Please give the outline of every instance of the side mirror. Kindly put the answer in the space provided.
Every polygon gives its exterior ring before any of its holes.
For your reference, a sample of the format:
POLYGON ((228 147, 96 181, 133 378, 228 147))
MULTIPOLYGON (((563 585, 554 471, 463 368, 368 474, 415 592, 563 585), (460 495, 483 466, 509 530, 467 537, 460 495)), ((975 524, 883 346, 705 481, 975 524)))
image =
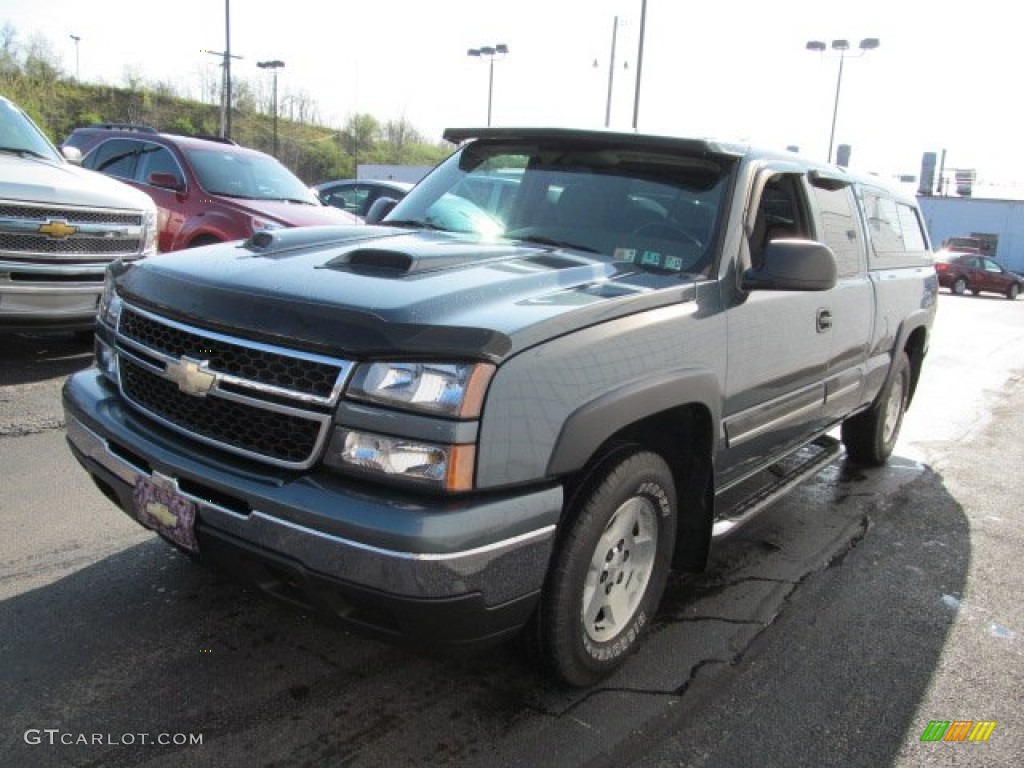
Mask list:
POLYGON ((836 258, 829 247, 819 242, 797 239, 783 239, 769 242, 764 249, 761 266, 743 272, 742 289, 749 290, 823 291, 833 288, 837 283, 838 270, 836 258))
POLYGON ((379 197, 373 203, 369 209, 365 217, 365 223, 369 225, 373 225, 378 223, 389 214, 398 202, 396 199, 388 197, 379 197))
POLYGON ((82 157, 83 157, 81 152, 78 148, 70 146, 61 147, 61 152, 65 159, 69 162, 76 165, 81 165, 82 157))
POLYGON ((154 172, 149 175, 147 182, 149 185, 160 188, 172 190, 176 192, 184 191, 185 185, 182 179, 175 174, 171 173, 154 172))

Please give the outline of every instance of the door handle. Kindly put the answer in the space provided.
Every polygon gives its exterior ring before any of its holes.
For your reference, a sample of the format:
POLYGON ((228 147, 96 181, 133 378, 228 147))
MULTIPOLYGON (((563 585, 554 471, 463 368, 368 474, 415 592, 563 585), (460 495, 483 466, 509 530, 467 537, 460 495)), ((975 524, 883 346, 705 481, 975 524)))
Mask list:
POLYGON ((832 328, 832 317, 830 309, 819 309, 817 313, 817 333, 823 333, 832 328))

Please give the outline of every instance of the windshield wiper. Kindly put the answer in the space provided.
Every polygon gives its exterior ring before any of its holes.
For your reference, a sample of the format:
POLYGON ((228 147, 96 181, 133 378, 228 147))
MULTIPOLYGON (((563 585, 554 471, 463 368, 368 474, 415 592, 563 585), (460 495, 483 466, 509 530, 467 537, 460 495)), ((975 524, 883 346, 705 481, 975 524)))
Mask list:
POLYGON ((602 253, 597 249, 568 241, 560 240, 540 235, 526 235, 513 238, 519 241, 552 246, 559 248, 563 248, 591 253, 602 253))
POLYGON ((377 223, 381 226, 390 226, 445 231, 445 229, 434 224, 429 221, 414 219, 407 219, 403 220, 383 220, 377 223))
POLYGON ((22 156, 30 156, 42 159, 49 159, 45 155, 28 148, 8 146, 0 146, 0 152, 5 152, 22 156))

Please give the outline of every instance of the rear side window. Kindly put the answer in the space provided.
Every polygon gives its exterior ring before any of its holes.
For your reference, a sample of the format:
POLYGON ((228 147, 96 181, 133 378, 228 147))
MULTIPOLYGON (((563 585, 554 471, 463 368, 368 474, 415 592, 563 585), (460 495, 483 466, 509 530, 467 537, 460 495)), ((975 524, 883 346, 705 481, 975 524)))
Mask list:
POLYGON ((856 276, 864 271, 864 244, 857 218, 852 189, 845 185, 837 189, 827 189, 816 186, 812 187, 818 206, 822 228, 821 239, 835 254, 838 266, 838 274, 839 278, 856 276))
POLYGON ((870 258, 871 268, 886 268, 906 266, 920 266, 928 257, 928 240, 917 208, 907 203, 896 200, 884 191, 871 188, 863 188, 861 194, 872 247, 870 258))

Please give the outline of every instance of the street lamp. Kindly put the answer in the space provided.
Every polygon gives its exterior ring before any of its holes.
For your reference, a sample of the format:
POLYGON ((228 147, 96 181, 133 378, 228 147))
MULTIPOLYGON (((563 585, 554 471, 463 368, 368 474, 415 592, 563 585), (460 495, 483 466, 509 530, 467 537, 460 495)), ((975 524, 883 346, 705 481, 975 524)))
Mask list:
MULTIPOLYGON (((839 64, 830 136, 827 161, 832 163, 832 153, 840 96, 844 62, 847 57, 858 57, 869 51, 879 47, 880 43, 879 38, 866 38, 859 41, 859 52, 855 54, 848 54, 850 47, 849 41, 841 39, 831 41, 831 49, 839 52, 839 64)), ((805 49, 816 52, 825 52, 827 47, 823 41, 812 40, 807 42, 805 49)))
POLYGON ((70 34, 69 37, 73 40, 75 44, 76 56, 76 81, 80 81, 79 60, 79 45, 81 38, 80 36, 74 34, 70 34))
POLYGON ((485 46, 478 48, 468 50, 466 54, 472 57, 487 58, 489 61, 489 79, 488 98, 487 125, 491 126, 493 87, 493 66, 495 58, 504 58, 509 52, 508 46, 504 44, 497 44, 494 46, 485 46))
POLYGON ((276 158, 278 155, 278 70, 285 66, 283 61, 277 60, 263 61, 257 62, 257 66, 262 69, 271 69, 273 76, 273 153, 276 158))

